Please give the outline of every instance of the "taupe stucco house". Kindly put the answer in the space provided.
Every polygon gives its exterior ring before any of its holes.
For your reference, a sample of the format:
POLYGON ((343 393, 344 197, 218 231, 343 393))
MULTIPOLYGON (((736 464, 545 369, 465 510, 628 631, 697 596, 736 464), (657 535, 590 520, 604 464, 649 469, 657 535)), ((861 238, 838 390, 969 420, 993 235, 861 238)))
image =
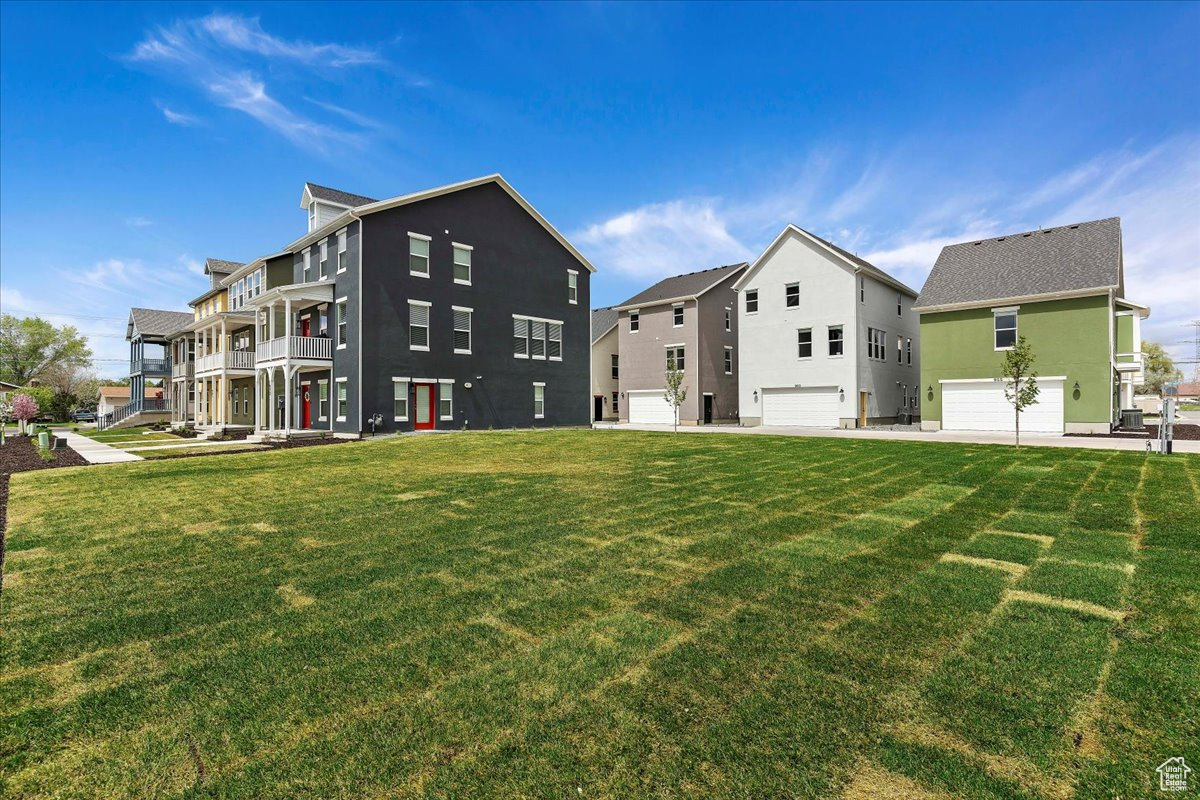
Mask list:
POLYGON ((738 420, 737 343, 736 295, 731 287, 748 265, 743 262, 663 279, 615 308, 619 315, 617 324, 619 359, 619 419, 625 422, 671 424, 674 420, 673 410, 664 398, 667 363, 676 364, 683 372, 687 396, 679 411, 679 424, 707 424, 715 422, 734 422, 738 420))
POLYGON ((593 421, 614 421, 618 419, 619 397, 619 338, 617 329, 618 313, 612 306, 591 310, 591 361, 593 421))

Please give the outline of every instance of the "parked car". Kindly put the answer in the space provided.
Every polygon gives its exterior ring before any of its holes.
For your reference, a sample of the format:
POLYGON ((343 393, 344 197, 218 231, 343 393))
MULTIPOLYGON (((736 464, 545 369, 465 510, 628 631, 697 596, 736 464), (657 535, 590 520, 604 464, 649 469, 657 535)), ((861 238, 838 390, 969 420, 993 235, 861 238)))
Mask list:
POLYGON ((84 422, 96 422, 96 414, 94 411, 84 410, 80 409, 73 412, 71 416, 73 421, 77 423, 84 422))

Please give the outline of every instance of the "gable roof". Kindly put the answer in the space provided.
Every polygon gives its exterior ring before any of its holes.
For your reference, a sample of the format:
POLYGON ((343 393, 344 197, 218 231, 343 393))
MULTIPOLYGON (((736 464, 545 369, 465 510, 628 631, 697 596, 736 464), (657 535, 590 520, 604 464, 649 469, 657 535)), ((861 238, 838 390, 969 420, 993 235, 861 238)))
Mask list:
POLYGON ((697 298, 713 288, 731 276, 747 268, 747 264, 743 262, 738 264, 727 265, 665 278, 657 283, 630 298, 614 309, 618 311, 641 307, 648 307, 681 300, 697 298))
POLYGON ((751 265, 739 280, 735 283, 733 288, 739 291, 746 287, 761 266, 775 251, 790 234, 806 238, 829 252, 844 262, 854 271, 861 271, 886 284, 914 298, 918 296, 918 292, 869 262, 829 241, 793 224, 788 224, 783 230, 751 265))
POLYGON ((178 330, 193 321, 194 317, 193 313, 139 308, 131 308, 127 329, 126 340, 132 339, 135 329, 138 334, 145 336, 166 336, 178 330))
POLYGON ((591 310, 591 341, 594 345, 601 338, 615 327, 619 318, 619 312, 613 307, 605 307, 591 310))
POLYGON ((595 267, 547 220, 498 173, 379 201, 372 201, 365 205, 358 206, 341 214, 335 219, 317 229, 307 233, 287 246, 288 250, 295 251, 313 243, 346 225, 349 219, 362 217, 374 213, 491 183, 495 183, 508 194, 578 261, 591 272, 596 272, 595 267))
MULTIPOLYGON (((377 202, 375 199, 312 183, 306 181, 304 193, 314 199, 352 208, 377 202)), ((302 207, 305 207, 302 194, 302 207)))
POLYGON ((206 274, 216 274, 225 275, 231 273, 243 265, 239 262, 212 258, 206 258, 204 270, 206 274))
POLYGON ((913 308, 924 310, 1036 297, 1040 295, 1082 295, 1116 289, 1121 295, 1123 286, 1123 263, 1120 218, 1111 218, 950 245, 943 248, 913 308))
MULTIPOLYGON (((129 386, 101 386, 99 389, 99 396, 108 399, 127 398, 131 395, 131 390, 129 386)), ((157 397, 159 393, 164 391, 163 387, 152 386, 144 388, 144 395, 146 399, 152 399, 157 397)))

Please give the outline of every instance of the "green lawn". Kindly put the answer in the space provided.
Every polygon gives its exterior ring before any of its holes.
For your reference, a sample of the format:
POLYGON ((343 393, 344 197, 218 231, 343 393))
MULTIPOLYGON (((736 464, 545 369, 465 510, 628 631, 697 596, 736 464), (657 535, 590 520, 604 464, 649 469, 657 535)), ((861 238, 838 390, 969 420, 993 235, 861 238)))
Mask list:
POLYGON ((15 475, 0 620, 0 797, 175 797, 934 798, 1140 798, 1158 794, 1154 767, 1172 755, 1196 758, 1200 669, 1200 458, 1095 451, 755 436, 576 431, 462 434, 15 475))

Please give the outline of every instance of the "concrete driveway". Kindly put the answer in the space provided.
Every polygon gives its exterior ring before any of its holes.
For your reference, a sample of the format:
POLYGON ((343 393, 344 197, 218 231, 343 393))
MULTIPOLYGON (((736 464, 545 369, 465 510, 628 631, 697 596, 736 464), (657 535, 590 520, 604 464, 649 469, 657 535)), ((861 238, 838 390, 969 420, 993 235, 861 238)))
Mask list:
MULTIPOLYGON (((1013 445, 1013 435, 1004 433, 970 432, 916 432, 864 429, 829 429, 774 426, 741 427, 729 425, 679 426, 679 433, 700 434, 771 435, 909 441, 1013 445)), ((1021 437, 1021 446, 1146 451, 1146 439, 1124 439, 1100 437, 1073 437, 1039 434, 1026 434, 1021 437)), ((592 426, 597 429, 660 431, 673 431, 672 426, 618 423, 596 423, 592 426)), ((1175 441, 1173 447, 1176 453, 1200 453, 1200 441, 1175 441)))

